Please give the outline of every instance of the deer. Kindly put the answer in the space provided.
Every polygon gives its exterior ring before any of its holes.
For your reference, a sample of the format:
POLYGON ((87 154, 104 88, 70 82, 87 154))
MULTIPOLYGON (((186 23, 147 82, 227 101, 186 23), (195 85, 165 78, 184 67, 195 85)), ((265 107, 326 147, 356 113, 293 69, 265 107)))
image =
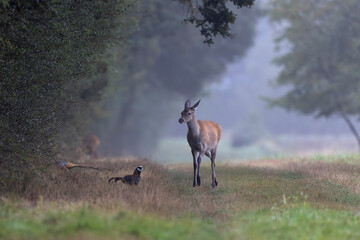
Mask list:
POLYGON ((221 137, 222 131, 221 126, 215 122, 209 121, 196 120, 195 116, 195 112, 200 102, 200 100, 192 106, 190 100, 187 100, 185 103, 184 109, 181 113, 181 116, 179 120, 180 124, 186 123, 188 127, 187 138, 188 143, 190 147, 193 158, 194 177, 193 178, 193 187, 199 186, 201 185, 200 170, 200 166, 202 159, 204 155, 210 158, 211 162, 212 178, 212 188, 215 188, 218 184, 215 172, 215 161, 217 150, 218 144, 221 137))

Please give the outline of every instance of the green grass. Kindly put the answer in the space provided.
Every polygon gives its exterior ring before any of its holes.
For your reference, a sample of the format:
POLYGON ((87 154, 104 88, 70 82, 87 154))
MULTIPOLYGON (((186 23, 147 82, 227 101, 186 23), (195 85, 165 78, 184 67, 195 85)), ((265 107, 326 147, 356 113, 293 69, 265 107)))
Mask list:
POLYGON ((292 240, 312 239, 316 240, 347 239, 360 239, 360 215, 354 212, 312 208, 302 203, 298 203, 290 205, 285 204, 280 207, 275 206, 270 209, 265 209, 238 213, 225 223, 218 223, 204 219, 185 217, 164 217, 119 210, 115 213, 107 213, 87 208, 81 208, 70 210, 56 210, 40 211, 15 208, 4 205, 0 207, 1 216, 0 223, 0 239, 123 239, 196 239, 200 240, 223 239, 268 240, 279 240, 283 239, 292 240))
POLYGON ((229 232, 228 239, 277 240, 309 240, 307 239, 319 240, 360 239, 360 216, 356 213, 345 211, 338 211, 323 209, 316 209, 305 206, 298 205, 293 207, 287 207, 279 208, 275 207, 270 210, 261 210, 244 213, 236 217, 232 226, 232 230, 229 232))
POLYGON ((54 210, 39 211, 35 209, 30 210, 7 205, 0 206, 0 239, 41 239, 58 238, 56 239, 80 238, 85 235, 92 238, 97 239, 109 238, 134 239, 189 239, 193 238, 200 239, 219 239, 219 234, 214 226, 207 222, 192 218, 169 218, 153 215, 136 213, 119 209, 116 213, 101 212, 85 207, 69 210, 58 209, 54 210))

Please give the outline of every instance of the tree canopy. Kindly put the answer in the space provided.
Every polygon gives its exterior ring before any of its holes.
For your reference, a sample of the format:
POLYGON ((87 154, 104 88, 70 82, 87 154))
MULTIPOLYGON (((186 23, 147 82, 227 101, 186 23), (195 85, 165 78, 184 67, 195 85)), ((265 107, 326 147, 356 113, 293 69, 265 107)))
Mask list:
POLYGON ((184 20, 193 24, 197 27, 195 28, 200 28, 200 32, 205 38, 204 43, 213 44, 213 38, 219 35, 225 38, 234 36, 230 29, 229 24, 233 24, 236 18, 236 14, 228 6, 228 1, 238 8, 250 7, 254 4, 255 0, 202 0, 201 2, 197 1, 189 0, 178 0, 187 5, 189 9, 189 16, 184 20))
POLYGON ((313 114, 318 117, 328 117, 335 114, 343 117, 357 138, 360 145, 360 140, 354 127, 347 115, 358 115, 360 111, 360 70, 359 66, 360 62, 360 3, 355 0, 344 1, 312 0, 299 1, 293 0, 277 0, 271 2, 269 12, 272 21, 282 24, 284 28, 277 41, 280 46, 288 45, 289 49, 286 53, 274 60, 282 69, 276 81, 276 85, 289 87, 288 92, 281 97, 270 101, 274 105, 290 110, 295 110, 305 114, 313 114))

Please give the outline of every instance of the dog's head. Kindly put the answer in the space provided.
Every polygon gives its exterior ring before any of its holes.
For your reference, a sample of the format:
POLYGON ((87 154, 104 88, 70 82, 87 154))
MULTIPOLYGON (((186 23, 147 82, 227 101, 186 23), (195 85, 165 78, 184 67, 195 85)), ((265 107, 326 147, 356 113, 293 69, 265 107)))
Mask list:
POLYGON ((140 166, 135 169, 134 174, 139 175, 140 175, 143 169, 143 168, 144 167, 140 166))

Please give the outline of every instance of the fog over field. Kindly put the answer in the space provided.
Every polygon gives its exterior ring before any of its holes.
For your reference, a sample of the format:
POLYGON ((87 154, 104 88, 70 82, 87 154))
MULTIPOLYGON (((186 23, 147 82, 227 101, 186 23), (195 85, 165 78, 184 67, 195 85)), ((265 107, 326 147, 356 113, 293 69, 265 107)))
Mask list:
MULTIPOLYGON (((192 99, 194 102, 201 98, 201 103, 196 113, 198 119, 217 121, 223 128, 224 151, 232 151, 230 157, 243 159, 273 156, 292 156, 297 157, 313 155, 353 153, 358 151, 356 141, 345 121, 338 116, 333 116, 326 118, 317 118, 313 115, 303 115, 297 112, 284 110, 278 107, 271 107, 263 98, 270 97, 278 97, 286 91, 288 87, 276 87, 272 84, 279 73, 280 68, 273 63, 274 58, 280 54, 285 52, 290 48, 285 46, 281 49, 276 48, 274 40, 281 30, 281 26, 270 23, 268 18, 264 17, 258 21, 254 43, 243 58, 227 64, 225 72, 219 76, 220 82, 209 85, 204 96, 200 95, 192 99), (253 138, 248 144, 234 148, 230 146, 235 135, 242 135, 246 137, 253 138)), ((180 101, 176 104, 179 114, 173 113, 168 129, 163 136, 162 144, 172 138, 183 139, 185 146, 187 128, 177 123, 177 119, 184 104, 180 101)), ((225 161, 229 154, 222 154, 220 144, 219 157, 225 161)), ((163 161, 167 161, 162 156, 162 149, 155 155, 163 161)), ((353 118, 357 126, 357 118, 353 118)), ((187 149, 183 146, 182 150, 187 149)))

